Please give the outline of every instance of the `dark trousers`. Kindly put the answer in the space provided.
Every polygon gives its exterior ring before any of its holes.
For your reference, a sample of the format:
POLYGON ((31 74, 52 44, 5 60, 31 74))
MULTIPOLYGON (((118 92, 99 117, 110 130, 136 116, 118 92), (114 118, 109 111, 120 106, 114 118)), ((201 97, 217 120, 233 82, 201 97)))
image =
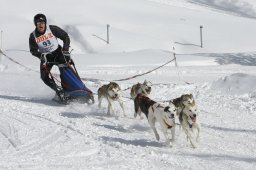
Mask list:
POLYGON ((53 66, 55 65, 62 64, 67 62, 68 59, 68 62, 70 58, 64 58, 60 45, 57 50, 54 51, 50 57, 47 57, 47 64, 44 64, 42 61, 40 64, 40 70, 41 78, 45 84, 55 91, 57 91, 58 86, 57 85, 52 77, 50 77, 50 72, 53 66))

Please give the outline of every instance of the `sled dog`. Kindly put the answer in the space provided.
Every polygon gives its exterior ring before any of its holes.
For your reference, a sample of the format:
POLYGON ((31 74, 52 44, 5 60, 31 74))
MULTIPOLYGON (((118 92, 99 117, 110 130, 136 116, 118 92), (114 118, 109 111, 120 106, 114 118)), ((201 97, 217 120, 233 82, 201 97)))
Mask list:
POLYGON ((190 105, 194 106, 195 105, 195 101, 193 95, 191 94, 183 94, 185 95, 181 95, 181 96, 170 101, 170 103, 173 103, 177 109, 177 115, 179 115, 184 107, 190 105))
POLYGON ((107 114, 110 115, 110 109, 112 113, 113 115, 114 113, 112 105, 114 101, 118 101, 122 109, 124 116, 126 116, 124 109, 123 103, 121 99, 120 98, 120 94, 121 90, 120 86, 116 83, 114 82, 110 82, 109 84, 101 86, 98 90, 98 98, 99 104, 98 102, 98 107, 101 108, 102 99, 105 98, 108 102, 108 109, 107 114))
MULTIPOLYGON (((142 84, 140 83, 138 83, 132 86, 130 94, 131 98, 134 100, 138 94, 141 94, 147 97, 148 97, 148 96, 151 92, 152 83, 149 81, 145 80, 142 84)), ((134 116, 135 119, 137 117, 137 113, 135 111, 134 116)), ((141 119, 143 119, 143 115, 141 113, 139 114, 141 119)), ((134 106, 135 108, 135 103, 134 106)))
POLYGON ((179 119, 181 126, 185 133, 193 148, 195 148, 197 147, 197 143, 199 140, 200 127, 200 123, 198 121, 197 110, 197 106, 194 104, 187 104, 189 105, 185 105, 185 106, 182 110, 179 115, 179 119), (197 130, 196 135, 196 141, 194 140, 195 130, 197 130))
POLYGON ((166 139, 166 144, 170 146, 172 145, 172 143, 175 139, 175 123, 176 107, 171 103, 167 106, 166 107, 162 106, 156 102, 145 96, 141 94, 138 94, 134 100, 135 104, 135 113, 140 115, 142 111, 146 116, 148 120, 149 124, 153 131, 158 142, 160 138, 155 126, 156 121, 160 123, 161 128, 166 139), (167 132, 168 129, 172 130, 171 131, 171 140, 167 132))
POLYGON ((134 100, 138 93, 139 94, 145 94, 143 95, 148 96, 151 92, 152 83, 149 81, 145 80, 142 84, 140 83, 138 83, 132 86, 130 94, 131 98, 134 100))

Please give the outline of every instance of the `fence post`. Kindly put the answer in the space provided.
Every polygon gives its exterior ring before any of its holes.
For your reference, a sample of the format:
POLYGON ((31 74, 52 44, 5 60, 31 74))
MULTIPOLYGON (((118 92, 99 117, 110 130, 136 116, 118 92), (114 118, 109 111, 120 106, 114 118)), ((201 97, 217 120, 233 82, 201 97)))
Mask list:
POLYGON ((175 67, 178 67, 176 57, 175 47, 173 45, 173 55, 175 63, 175 67))
POLYGON ((2 51, 2 35, 3 31, 1 29, 1 44, 0 48, 2 51))
POLYGON ((107 44, 109 44, 109 29, 110 25, 108 23, 107 25, 107 44))
POLYGON ((0 63, 1 65, 2 57, 2 35, 3 31, 1 29, 1 40, 0 44, 1 42, 0 47, 0 63))
POLYGON ((203 48, 203 41, 202 32, 203 26, 200 26, 200 38, 201 44, 201 48, 203 48))

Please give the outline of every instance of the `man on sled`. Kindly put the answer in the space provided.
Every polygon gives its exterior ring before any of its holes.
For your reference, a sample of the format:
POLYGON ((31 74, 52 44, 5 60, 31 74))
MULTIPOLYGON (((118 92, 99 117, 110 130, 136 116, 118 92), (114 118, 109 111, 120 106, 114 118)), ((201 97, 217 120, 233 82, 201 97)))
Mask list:
POLYGON ((92 97, 92 92, 88 89, 85 86, 78 75, 76 69, 74 71, 73 67, 75 68, 73 60, 70 57, 69 49, 70 43, 70 39, 67 33, 63 30, 57 26, 53 25, 47 25, 47 20, 45 14, 38 14, 34 16, 34 23, 36 27, 34 31, 30 34, 29 41, 29 45, 31 54, 35 56, 41 60, 40 66, 40 70, 41 78, 45 84, 56 92, 55 100, 57 96, 60 102, 66 104, 69 99, 74 99, 74 96, 85 97, 85 95, 88 99, 92 97), (59 67, 61 76, 61 86, 59 86, 55 83, 54 78, 50 71, 55 64, 59 67), (63 48, 59 44, 57 38, 61 39, 63 42, 63 48))

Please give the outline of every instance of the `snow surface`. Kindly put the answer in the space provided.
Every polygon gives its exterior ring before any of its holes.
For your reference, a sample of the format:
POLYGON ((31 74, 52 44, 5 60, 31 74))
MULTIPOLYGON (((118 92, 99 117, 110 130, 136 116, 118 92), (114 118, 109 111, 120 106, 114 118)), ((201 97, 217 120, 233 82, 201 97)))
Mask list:
MULTIPOLYGON (((255 50, 256 38, 256 2, 252 0, 106 0, 49 1, 27 0, 19 1, 11 0, 7 1, 0 0, 0 29, 2 33, 2 49, 6 55, 22 65, 17 64, 2 55, 0 62, 0 169, 140 169, 175 169, 179 170, 190 169, 243 169, 254 170, 256 166, 256 85, 256 54, 255 50), (85 104, 73 103, 66 105, 61 105, 51 100, 54 94, 40 79, 39 72, 39 61, 28 52, 28 40, 30 32, 34 29, 33 16, 40 12, 46 14, 49 24, 55 24, 65 29, 71 37, 72 55, 81 77, 95 79, 99 81, 83 81, 95 93, 100 86, 108 81, 130 77, 153 69, 173 59, 175 51, 178 66, 173 62, 149 74, 126 81, 118 82, 123 90, 138 82, 149 80, 154 84, 151 98, 159 102, 176 98, 185 93, 190 93, 194 95, 200 111, 199 117, 202 127, 201 137, 199 147, 194 149, 187 141, 182 129, 176 128, 176 141, 173 147, 167 147, 159 126, 160 141, 156 141, 153 132, 150 128, 146 119, 133 119, 134 110, 133 103, 129 98, 129 89, 122 92, 127 117, 122 117, 107 116, 106 100, 103 104, 103 108, 98 109, 97 94, 95 104, 89 107, 85 104), (106 24, 110 24, 110 44, 106 44, 106 24), (203 26, 203 48, 200 48, 199 26, 203 26)), ((119 105, 115 103, 114 108, 117 114, 122 112, 119 105)), ((58 69, 54 67, 53 72, 58 74, 58 69)))

